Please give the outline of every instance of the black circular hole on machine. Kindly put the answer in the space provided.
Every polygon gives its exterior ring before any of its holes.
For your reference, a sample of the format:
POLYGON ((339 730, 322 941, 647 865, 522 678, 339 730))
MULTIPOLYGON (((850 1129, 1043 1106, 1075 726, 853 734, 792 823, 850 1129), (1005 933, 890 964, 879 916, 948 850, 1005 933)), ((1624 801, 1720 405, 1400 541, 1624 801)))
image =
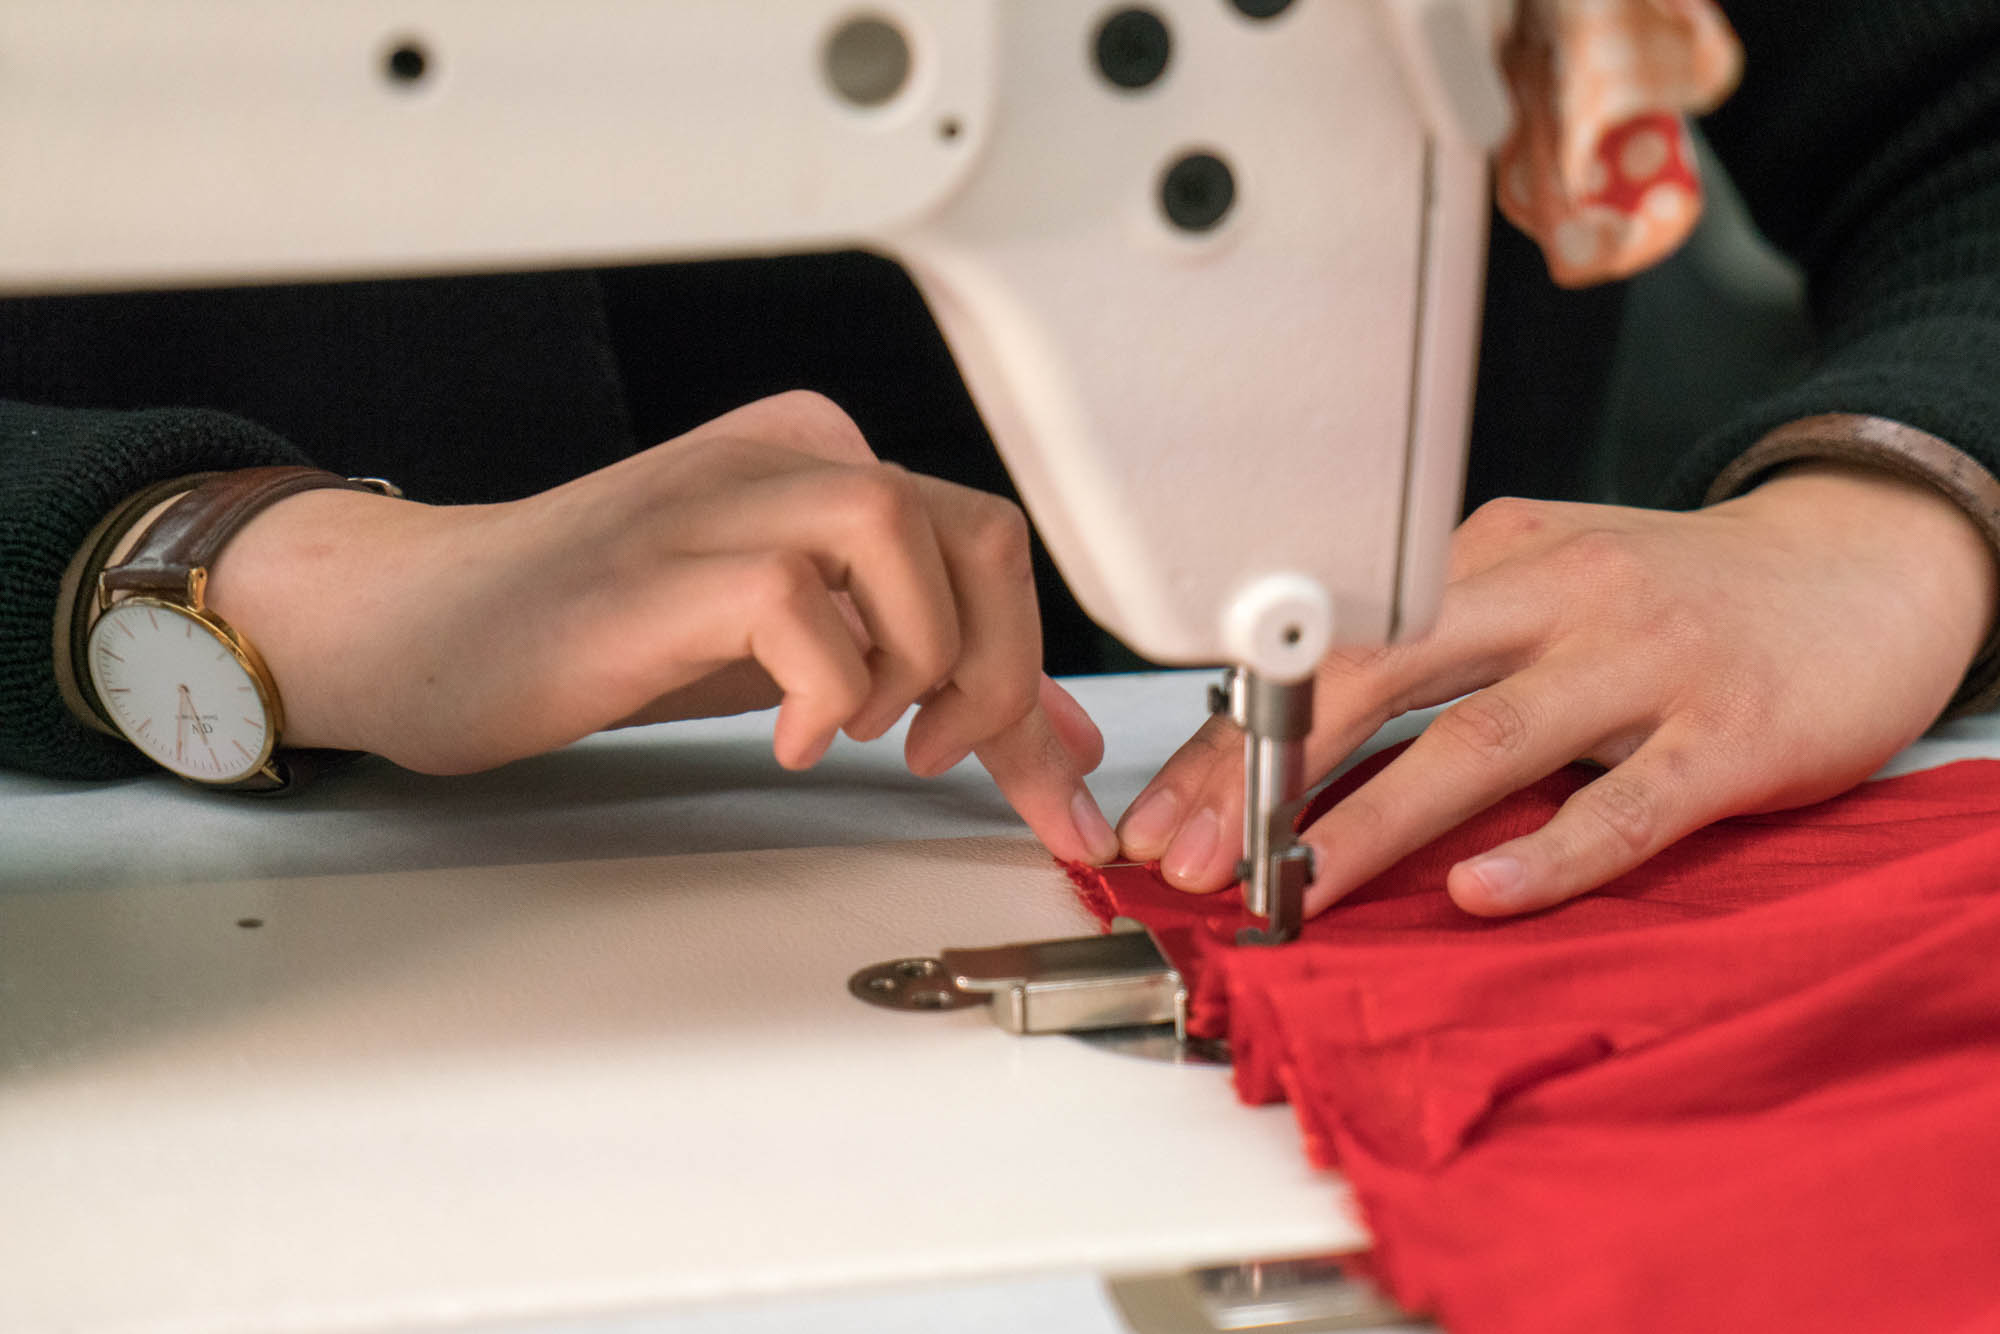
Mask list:
POLYGON ((1162 179, 1160 192, 1163 211, 1173 225, 1185 231, 1200 232, 1213 228, 1226 216, 1233 204, 1235 195, 1233 173, 1221 158, 1212 153, 1194 152, 1181 157, 1167 171, 1162 179))
POLYGON ((1164 73, 1171 54, 1172 40, 1165 22, 1147 8, 1129 8, 1112 13, 1099 26, 1094 43, 1097 67, 1108 81, 1122 89, 1137 90, 1152 84, 1164 73))
POLYGON ((1273 18, 1281 14, 1291 6, 1293 0, 1230 0, 1235 8, 1247 17, 1256 20, 1265 20, 1273 18))
POLYGON ((384 70, 387 77, 393 82, 401 84, 414 84, 421 81, 427 74, 430 64, 430 56, 422 45, 413 41, 403 41, 394 46, 387 54, 384 60, 384 70))

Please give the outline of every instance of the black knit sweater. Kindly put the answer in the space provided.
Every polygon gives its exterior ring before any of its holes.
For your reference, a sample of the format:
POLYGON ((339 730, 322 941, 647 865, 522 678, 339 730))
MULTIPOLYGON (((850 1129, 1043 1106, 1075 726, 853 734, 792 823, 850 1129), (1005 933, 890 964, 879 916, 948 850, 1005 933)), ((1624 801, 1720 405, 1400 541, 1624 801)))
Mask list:
MULTIPOLYGON (((309 459, 338 471, 395 477, 418 499, 468 502, 522 496, 588 470, 759 394, 800 386, 825 389, 848 408, 887 458, 1000 490, 1006 483, 920 302, 892 267, 856 255, 617 271, 0 301, 0 671, 0 764, 58 776, 105 777, 143 770, 135 751, 76 725, 61 705, 51 667, 51 621, 62 569, 100 515, 146 483, 187 472, 309 459)), ((1805 264, 1820 350, 1808 374, 1687 449, 1658 503, 1692 506, 1723 467, 1775 425, 1827 411, 1883 416, 1937 434, 2000 474, 2000 2, 1990 0, 1724 0, 1747 50, 1744 85, 1703 127, 1767 235, 1805 264)), ((1619 305, 1616 291, 1557 292, 1527 242, 1501 229, 1495 236, 1467 500, 1508 493, 1573 498, 1595 435, 1619 305)), ((1074 640, 1082 620, 1044 581, 1051 640, 1074 640)))

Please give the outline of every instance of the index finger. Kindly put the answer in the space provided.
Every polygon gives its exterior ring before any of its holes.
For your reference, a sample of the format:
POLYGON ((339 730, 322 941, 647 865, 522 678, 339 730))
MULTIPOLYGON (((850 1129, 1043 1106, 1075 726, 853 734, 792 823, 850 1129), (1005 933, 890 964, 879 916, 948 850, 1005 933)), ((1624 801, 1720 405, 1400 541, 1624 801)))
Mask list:
POLYGON ((1118 840, 1083 780, 1102 757, 1102 736, 1077 702, 1053 680, 1042 676, 1035 707, 1015 723, 979 744, 976 754, 1008 801, 1052 855, 1067 861, 1101 864, 1117 855, 1118 840))
POLYGON ((1027 523, 1019 509, 998 497, 925 477, 912 476, 929 518, 958 622, 958 650, 946 676, 919 709, 910 727, 905 756, 914 772, 939 773, 1038 707, 1043 650, 1027 523))

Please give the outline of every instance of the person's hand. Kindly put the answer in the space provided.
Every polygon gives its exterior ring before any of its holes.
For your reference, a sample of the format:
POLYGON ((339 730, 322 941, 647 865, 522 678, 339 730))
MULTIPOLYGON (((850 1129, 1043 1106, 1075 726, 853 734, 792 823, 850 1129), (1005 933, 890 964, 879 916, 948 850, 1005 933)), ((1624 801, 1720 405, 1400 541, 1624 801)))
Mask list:
POLYGON ((914 705, 905 758, 914 773, 934 776, 976 751, 1032 830, 1060 857, 1101 862, 1117 842, 1081 781, 1101 758, 1102 738, 1074 700, 1040 673, 1041 644, 1025 518, 1005 500, 878 463, 850 420, 823 397, 799 392, 757 402, 676 439, 550 491, 510 504, 438 508, 337 489, 307 492, 272 505, 234 539, 211 572, 210 603, 260 649, 284 693, 286 744, 369 750, 424 773, 466 773, 558 747, 605 727, 778 706, 772 747, 782 765, 812 766, 840 731, 862 741, 882 735, 914 705))
MULTIPOLYGON (((1318 865, 1305 910, 1315 912, 1497 800, 1578 758, 1606 766, 1541 829, 1452 867, 1446 889, 1466 911, 1493 916, 1542 908, 1602 885, 1698 827, 1733 814, 1789 808, 1832 796, 1863 779, 1928 727, 1948 702, 1995 616, 1996 561, 1973 523, 1939 493, 1880 473, 1817 465, 1788 470, 1738 499, 1690 514, 1506 499, 1480 508, 1456 533, 1442 615, 1429 637, 1382 651, 1334 654, 1319 670, 1307 771, 1321 777, 1391 717, 1458 698, 1403 753, 1304 832, 1318 865)), ((1203 727, 1141 794, 1119 824, 1126 855, 1161 860, 1168 881, 1187 890, 1213 890, 1231 882, 1241 845, 1241 734, 1220 718, 1203 727)))

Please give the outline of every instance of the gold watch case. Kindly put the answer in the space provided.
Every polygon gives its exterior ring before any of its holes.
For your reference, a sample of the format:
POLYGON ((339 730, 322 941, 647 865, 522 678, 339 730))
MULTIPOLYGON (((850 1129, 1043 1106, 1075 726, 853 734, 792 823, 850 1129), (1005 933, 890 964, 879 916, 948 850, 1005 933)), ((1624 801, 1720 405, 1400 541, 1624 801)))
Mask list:
POLYGON ((270 763, 283 728, 282 704, 274 679, 255 648, 223 620, 201 605, 145 594, 129 594, 102 610, 89 635, 88 675, 101 714, 146 755, 189 782, 228 787, 254 778, 277 779, 270 763))

